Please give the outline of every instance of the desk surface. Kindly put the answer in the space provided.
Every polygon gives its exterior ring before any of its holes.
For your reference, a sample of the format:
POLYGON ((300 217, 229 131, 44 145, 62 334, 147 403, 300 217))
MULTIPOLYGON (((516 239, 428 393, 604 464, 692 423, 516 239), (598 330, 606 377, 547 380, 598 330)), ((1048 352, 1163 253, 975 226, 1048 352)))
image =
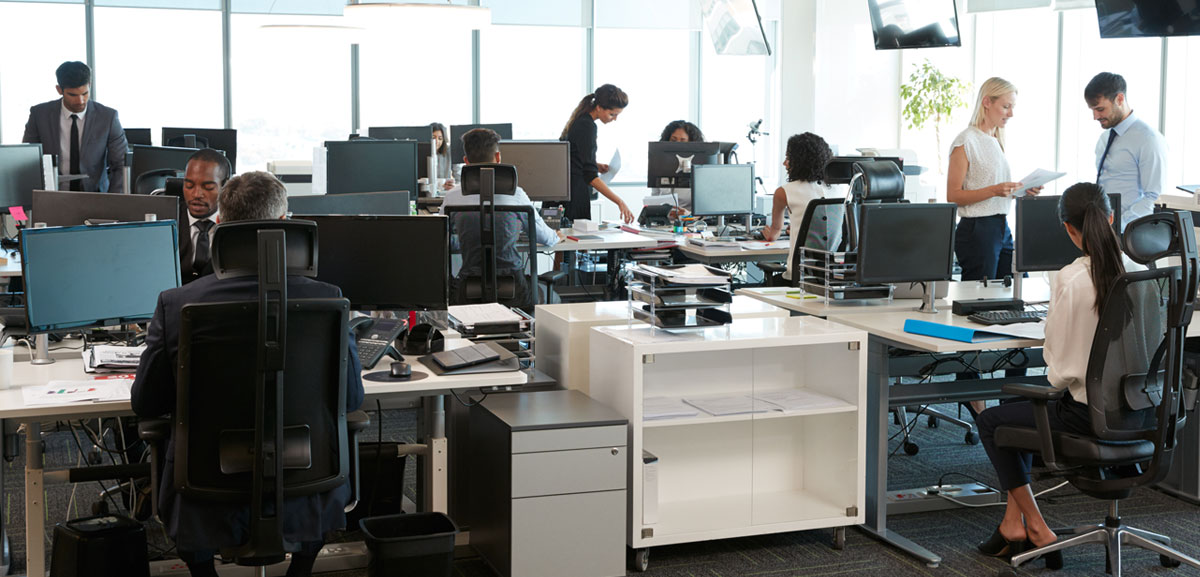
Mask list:
MULTIPOLYGON (((537 305, 537 313, 556 316, 566 322, 581 323, 608 324, 618 323, 629 319, 629 301, 605 301, 541 305, 537 305)), ((762 300, 736 294, 729 309, 734 318, 757 318, 788 317, 787 311, 762 300)), ((637 325, 641 321, 632 321, 637 325)))
MULTIPOLYGON (((840 301, 806 293, 800 289, 780 287, 738 289, 735 294, 749 297, 791 311, 812 316, 829 317, 840 315, 890 312, 897 311, 914 313, 921 303, 921 299, 875 299, 840 301)), ((1011 298, 1013 290, 995 282, 990 282, 987 287, 976 281, 951 282, 945 299, 938 299, 935 304, 939 308, 951 308, 951 301, 985 298, 1011 298)), ((1022 297, 1028 302, 1040 302, 1049 300, 1049 285, 1046 278, 1041 276, 1032 276, 1023 281, 1022 297)))
POLYGON ((17 277, 22 276, 22 265, 19 251, 0 250, 0 257, 7 259, 6 263, 0 265, 0 277, 17 277))
POLYGON ((828 320, 867 331, 870 335, 887 340, 904 349, 940 353, 1035 347, 1042 346, 1043 338, 1012 338, 974 343, 970 343, 904 332, 905 320, 914 319, 981 330, 989 330, 988 326, 969 321, 966 317, 953 315, 949 306, 934 314, 928 314, 911 311, 890 311, 872 315, 854 314, 829 315, 828 320))
POLYGON ((601 238, 594 240, 578 240, 564 239, 550 247, 538 247, 542 252, 559 252, 589 250, 610 250, 640 248, 650 248, 658 245, 658 240, 651 237, 630 233, 617 229, 605 229, 605 230, 586 232, 569 229, 561 229, 564 234, 570 236, 597 236, 601 238))
MULTIPOLYGON (((1186 196, 1174 194, 1166 194, 1161 196, 1157 199, 1156 204, 1172 210, 1177 210, 1200 211, 1200 198, 1191 196, 1186 196)), ((1200 226, 1200 222, 1198 222, 1196 226, 1200 226)))

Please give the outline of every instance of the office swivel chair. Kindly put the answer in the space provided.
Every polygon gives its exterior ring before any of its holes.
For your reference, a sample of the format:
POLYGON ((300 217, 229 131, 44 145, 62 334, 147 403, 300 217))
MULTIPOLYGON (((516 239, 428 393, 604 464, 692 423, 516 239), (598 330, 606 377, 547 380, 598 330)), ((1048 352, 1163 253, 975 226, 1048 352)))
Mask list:
POLYGON ((170 168, 162 168, 144 172, 136 176, 132 190, 133 194, 153 194, 156 190, 165 189, 168 179, 178 177, 180 171, 170 168))
MULTIPOLYGON (((1185 333, 1194 308, 1199 273, 1191 214, 1169 211, 1140 218, 1127 226, 1123 239, 1125 253, 1136 262, 1149 265, 1168 257, 1179 258, 1179 265, 1120 275, 1101 307, 1086 374, 1086 390, 1092 428, 1091 435, 1049 430, 1047 401, 1062 399, 1063 391, 1032 384, 1007 384, 1002 391, 1031 400, 1037 427, 1000 426, 995 433, 996 444, 1041 454, 1051 476, 1061 476, 1086 495, 1111 501, 1110 511, 1103 524, 1054 531, 1063 537, 1056 543, 1012 557, 1012 568, 1041 554, 1087 543, 1103 543, 1107 550, 1107 572, 1118 577, 1121 573, 1120 545, 1127 544, 1158 552, 1162 566, 1173 567, 1185 563, 1200 569, 1200 562, 1169 547, 1170 538, 1123 525, 1117 505, 1136 488, 1158 483, 1167 475, 1186 410, 1194 410, 1196 388, 1183 389, 1182 364, 1185 333)), ((1009 568, 1001 574, 1014 574, 1009 568)))
MULTIPOLYGON (((231 223, 213 229, 214 274, 220 279, 258 276, 258 300, 184 305, 181 314, 177 404, 174 414, 175 488, 186 500, 246 505, 250 512, 246 543, 222 554, 241 565, 257 566, 258 575, 265 575, 265 566, 285 560, 285 553, 298 550, 300 544, 287 542, 282 535, 284 500, 327 492, 349 482, 352 493, 350 509, 357 498, 357 444, 351 437, 368 424, 365 412, 345 412, 349 301, 343 298, 287 299, 287 275, 316 276, 316 225, 310 222, 273 220, 231 223)), ((168 437, 162 424, 144 422, 140 431, 143 438, 158 442, 168 437)), ((160 449, 151 452, 157 462, 160 449)))

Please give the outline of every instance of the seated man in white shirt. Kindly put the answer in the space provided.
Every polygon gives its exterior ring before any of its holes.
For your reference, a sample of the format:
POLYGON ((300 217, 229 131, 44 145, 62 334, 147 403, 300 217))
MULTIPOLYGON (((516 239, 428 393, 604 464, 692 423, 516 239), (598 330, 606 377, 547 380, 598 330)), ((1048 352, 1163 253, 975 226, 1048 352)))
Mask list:
MULTIPOLYGON (((496 212, 496 266, 497 276, 513 276, 516 283, 512 292, 501 291, 500 302, 510 306, 527 306, 537 301, 530 298, 531 284, 525 269, 525 261, 516 245, 521 232, 527 230, 526 215, 513 213, 496 212)), ((463 262, 452 291, 451 300, 455 305, 467 302, 464 279, 470 276, 481 276, 483 269, 481 243, 479 237, 479 212, 467 212, 454 214, 452 226, 458 236, 463 262)), ((490 129, 478 128, 467 132, 462 137, 465 155, 463 159, 466 164, 500 163, 499 134, 490 129)), ((463 195, 461 181, 445 194, 441 210, 444 215, 447 206, 479 206, 479 195, 463 195)), ((560 236, 540 218, 534 217, 536 241, 539 245, 552 246, 558 242, 560 236)), ((495 205, 534 206, 527 194, 518 186, 513 195, 495 195, 495 205)))

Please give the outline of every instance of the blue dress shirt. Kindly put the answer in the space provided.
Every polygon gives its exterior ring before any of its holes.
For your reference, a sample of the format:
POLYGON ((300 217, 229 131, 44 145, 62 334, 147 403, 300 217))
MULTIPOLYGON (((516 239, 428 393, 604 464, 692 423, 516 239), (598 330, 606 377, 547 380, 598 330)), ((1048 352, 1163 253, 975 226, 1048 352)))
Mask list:
POLYGON ((1165 137, 1131 112, 1122 122, 1112 129, 1102 132, 1096 147, 1096 165, 1100 173, 1098 183, 1106 193, 1119 193, 1121 197, 1121 230, 1131 221, 1153 212, 1154 203, 1161 193, 1167 189, 1166 176, 1167 148, 1165 137), (1104 160, 1104 154, 1111 131, 1116 131, 1117 135, 1104 160))

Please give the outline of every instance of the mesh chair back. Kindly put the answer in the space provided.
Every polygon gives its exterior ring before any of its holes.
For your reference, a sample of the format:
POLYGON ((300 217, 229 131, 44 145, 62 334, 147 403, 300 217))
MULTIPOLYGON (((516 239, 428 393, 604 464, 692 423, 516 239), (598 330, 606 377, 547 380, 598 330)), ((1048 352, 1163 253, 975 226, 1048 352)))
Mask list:
MULTIPOLYGON (((468 205, 446 206, 444 211, 449 219, 452 236, 457 236, 463 259, 464 275, 460 275, 462 281, 473 286, 462 289, 470 302, 488 302, 483 300, 475 300, 470 297, 482 298, 481 289, 483 269, 481 259, 485 257, 481 249, 480 226, 480 207, 468 205)), ((494 214, 496 254, 509 251, 511 247, 519 248, 520 234, 525 233, 527 240, 522 260, 526 263, 529 271, 526 287, 534 287, 537 276, 535 213, 532 207, 527 205, 495 205, 494 214)), ((509 306, 533 307, 535 291, 527 290, 525 295, 514 295, 506 290, 512 287, 512 276, 526 274, 524 269, 517 271, 505 269, 496 263, 500 292, 499 299, 509 306), (518 297, 510 301, 508 295, 518 297)))

